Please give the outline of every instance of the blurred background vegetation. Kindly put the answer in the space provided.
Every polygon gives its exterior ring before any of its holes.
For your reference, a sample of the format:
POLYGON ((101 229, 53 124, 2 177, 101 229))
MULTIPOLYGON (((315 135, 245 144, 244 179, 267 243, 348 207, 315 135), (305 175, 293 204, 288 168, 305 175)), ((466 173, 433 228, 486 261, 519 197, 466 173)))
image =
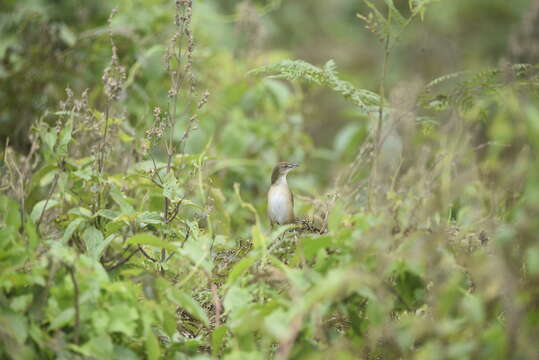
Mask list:
MULTIPOLYGON (((112 25, 122 62, 130 67, 129 95, 126 100, 130 124, 138 129, 147 125, 153 104, 159 103, 166 91, 166 77, 162 64, 163 48, 170 31, 170 11, 167 1, 143 1, 87 2, 61 1, 55 2, 30 0, 25 2, 5 1, 2 5, 0 54, 2 58, 2 68, 0 133, 3 144, 9 135, 12 145, 28 150, 27 130, 32 123, 65 96, 65 87, 69 86, 77 92, 91 88, 91 102, 100 102, 99 75, 109 60, 110 50, 106 20, 113 7, 120 13, 112 25)), ((236 105, 246 112, 257 97, 245 72, 259 65, 286 58, 302 59, 319 66, 334 58, 343 77, 359 87, 377 91, 381 70, 382 50, 377 39, 366 30, 355 14, 367 8, 361 1, 349 0, 310 2, 273 0, 269 1, 201 1, 194 20, 198 46, 197 65, 203 83, 210 88, 218 85, 219 91, 214 91, 223 108, 214 112, 212 121, 205 121, 205 136, 215 130, 214 124, 228 122, 236 105)), ((398 54, 391 59, 388 83, 390 89, 409 82, 424 84, 436 77, 461 70, 477 70, 516 58, 521 62, 534 62, 533 43, 523 45, 531 54, 515 54, 511 42, 524 28, 524 16, 533 10, 529 0, 517 0, 510 3, 502 0, 458 1, 436 3, 423 23, 408 30, 400 41, 398 54)), ((288 123, 299 122, 317 148, 334 149, 337 139, 348 138, 355 127, 364 125, 352 108, 328 91, 317 89, 302 89, 303 107, 286 119, 288 123)), ((277 99, 289 101, 298 89, 285 88, 281 84, 273 86, 277 99)), ((328 167, 327 159, 308 170, 317 171, 316 178, 327 179, 328 167)), ((283 156, 294 158, 294 153, 271 154, 271 161, 283 156)), ((406 10, 407 1, 396 1, 397 6, 406 10)))
POLYGON ((539 0, 372 1, 385 16, 389 3, 405 18, 414 15, 409 5, 429 4, 422 20, 418 14, 400 37, 388 58, 381 143, 374 137, 379 118, 376 105, 367 112, 333 86, 317 86, 299 67, 291 77, 285 65, 249 71, 288 59, 300 59, 321 68, 332 59, 340 79, 380 95, 384 58, 384 44, 357 15, 373 13, 368 1, 193 0, 192 30, 196 39, 192 70, 198 98, 207 90, 209 102, 198 110, 191 130, 189 108, 180 98, 181 113, 171 130, 178 150, 168 179, 166 149, 147 142, 147 130, 156 128, 155 107, 168 111, 171 84, 164 58, 174 32, 175 2, 163 0, 76 1, 4 0, 0 5, 0 185, 5 194, 0 199, 1 248, 0 303, 0 357, 25 358, 272 358, 361 358, 474 359, 537 359, 536 332, 539 325, 539 165, 539 107, 537 83, 539 0), (271 232, 264 213, 271 168, 280 160, 302 164, 288 179, 296 196, 296 214, 324 234, 282 234, 282 229, 271 232), (103 90, 103 73, 110 66, 113 46, 126 73, 116 100, 103 90), (168 204, 179 204, 171 222, 161 212, 168 204))

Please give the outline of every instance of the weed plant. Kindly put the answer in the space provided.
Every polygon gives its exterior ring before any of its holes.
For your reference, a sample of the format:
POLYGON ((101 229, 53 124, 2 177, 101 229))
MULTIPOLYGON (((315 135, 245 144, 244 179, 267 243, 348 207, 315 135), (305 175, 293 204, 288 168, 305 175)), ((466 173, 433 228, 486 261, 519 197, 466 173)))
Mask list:
MULTIPOLYGON (((8 143, 4 145, 0 205, 0 357, 16 359, 204 359, 217 358, 230 359, 533 359, 538 357, 537 334, 539 323, 539 199, 537 65, 507 64, 494 68, 448 74, 423 85, 412 82, 388 90, 386 77, 393 57, 397 57, 401 37, 409 27, 421 27, 433 0, 411 0, 405 10, 391 1, 365 2, 368 12, 358 16, 368 30, 381 41, 382 70, 378 92, 362 89, 340 77, 334 60, 320 68, 300 60, 285 60, 259 66, 254 47, 237 53, 250 59, 247 67, 223 53, 198 54, 193 27, 193 1, 176 0, 166 13, 171 33, 165 46, 155 45, 163 54, 160 77, 167 80, 168 88, 143 106, 146 120, 136 118, 142 99, 151 99, 134 79, 143 60, 125 63, 114 25, 115 11, 109 19, 110 62, 103 72, 101 88, 76 93, 68 88, 65 100, 32 125, 27 154, 17 153, 8 143), (301 107, 305 88, 323 85, 351 104, 363 125, 364 133, 348 137, 346 157, 334 153, 331 182, 325 189, 313 190, 308 164, 323 156, 303 130, 301 107), (271 231, 265 216, 265 194, 272 165, 281 158, 298 160, 306 170, 292 183, 302 223, 271 231)), ((237 23, 258 30, 256 19, 237 23)))

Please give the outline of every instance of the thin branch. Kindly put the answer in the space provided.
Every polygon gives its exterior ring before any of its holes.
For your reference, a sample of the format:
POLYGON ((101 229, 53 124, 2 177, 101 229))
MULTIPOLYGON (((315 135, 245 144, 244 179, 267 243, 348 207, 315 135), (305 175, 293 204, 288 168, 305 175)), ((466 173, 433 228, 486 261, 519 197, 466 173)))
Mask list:
POLYGON ((100 156, 98 163, 98 169, 99 173, 102 173, 104 168, 104 152, 106 144, 106 140, 108 131, 109 120, 110 114, 109 115, 110 109, 110 102, 107 96, 107 99, 105 107, 105 127, 104 127, 102 139, 100 148, 100 152, 99 156, 100 156))
POLYGON ((141 246, 139 243, 138 248, 144 256, 148 259, 153 262, 157 262, 158 260, 152 257, 147 253, 146 252, 141 246))
POLYGON ((115 269, 129 261, 141 248, 137 248, 129 255, 128 256, 112 266, 106 269, 107 271, 111 271, 115 269))
POLYGON ((172 222, 176 217, 178 213, 180 207, 186 196, 185 194, 180 201, 176 204, 175 208, 172 213, 169 217, 168 222, 172 222))
POLYGON ((167 263, 170 259, 175 253, 175 251, 172 251, 166 259, 166 261, 167 263))
MULTIPOLYGON (((159 173, 159 170, 156 164, 155 160, 151 154, 150 153, 150 157, 153 163, 154 167, 154 175, 155 173, 158 177, 162 185, 164 182, 159 173)), ((152 177, 152 182, 153 180, 153 175, 152 177)))
POLYGON ((117 255, 110 258, 105 258, 103 255, 102 260, 102 264, 105 262, 110 262, 115 261, 121 259, 126 252, 128 252, 132 245, 130 244, 119 254, 117 254, 117 255))
POLYGON ((44 214, 47 208, 48 203, 52 196, 57 185, 59 177, 60 172, 56 172, 53 182, 53 183, 49 192, 46 200, 42 210, 38 221, 36 225, 37 230, 39 231, 39 228, 41 223, 43 219, 44 214))
POLYGON ((216 328, 220 326, 220 321, 222 308, 220 300, 218 294, 218 290, 216 284, 212 282, 211 286, 211 290, 215 309, 215 315, 214 328, 216 328))
POLYGON ((157 182, 152 175, 151 181, 157 186, 162 189, 163 187, 163 185, 162 184, 157 182))
POLYGON ((183 241, 180 247, 183 248, 184 245, 188 239, 190 235, 191 228, 188 225, 187 227, 187 231, 183 241))
MULTIPOLYGON (((374 184, 378 179, 379 163, 379 159, 381 147, 382 125, 383 124, 384 110, 385 85, 387 73, 387 68, 390 51, 390 38, 388 34, 385 40, 382 74, 380 82, 380 100, 378 116, 378 120, 376 128, 375 137, 373 173, 369 182, 369 188, 368 192, 369 196, 369 206, 372 210, 373 206, 374 188, 374 184)), ((389 12, 388 21, 390 24, 391 20, 391 12, 389 12)))
POLYGON ((40 293, 40 296, 35 298, 32 306, 36 309, 36 313, 35 317, 41 320, 44 315, 44 309, 49 297, 51 287, 52 287, 57 272, 61 265, 52 258, 53 257, 48 257, 47 274, 48 272, 47 280, 43 288, 40 293))

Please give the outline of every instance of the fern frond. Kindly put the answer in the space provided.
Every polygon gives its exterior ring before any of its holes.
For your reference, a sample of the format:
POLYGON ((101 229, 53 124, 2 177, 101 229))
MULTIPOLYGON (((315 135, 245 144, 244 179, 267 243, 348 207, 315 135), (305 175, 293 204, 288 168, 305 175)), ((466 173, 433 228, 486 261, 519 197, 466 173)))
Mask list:
POLYGON ((469 71, 458 71, 460 72, 456 72, 444 75, 434 79, 425 86, 426 89, 431 88, 443 82, 445 82, 455 78, 464 76, 464 75, 472 73, 469 71))
POLYGON ((526 89, 527 88, 537 86, 539 65, 515 64, 497 68, 488 68, 477 72, 467 71, 461 71, 445 75, 435 79, 426 85, 420 97, 422 105, 427 109, 436 110, 445 110, 452 106, 456 106, 462 110, 468 109, 484 96, 494 95, 498 94, 500 89, 510 84, 516 88, 526 89), (456 79, 460 80, 451 86, 445 86, 445 91, 440 90, 434 93, 434 88, 441 84, 456 79))
POLYGON ((508 67, 500 68, 488 68, 477 72, 467 71, 463 71, 447 74, 437 78, 433 80, 424 87, 431 88, 443 82, 468 75, 469 75, 472 82, 480 82, 482 81, 487 82, 495 80, 495 77, 503 73, 510 73, 515 76, 520 77, 524 76, 534 67, 529 64, 513 64, 508 67))
POLYGON ((456 72, 439 77, 435 79, 425 86, 423 93, 421 97, 424 107, 436 110, 446 110, 450 105, 455 105, 463 109, 470 107, 476 99, 488 94, 497 92, 501 88, 511 83, 519 87, 526 87, 537 83, 537 71, 539 67, 526 64, 513 64, 513 65, 496 68, 488 68, 477 72, 467 71, 456 72), (433 89, 443 83, 448 82, 455 79, 462 79, 452 86, 446 91, 439 91, 435 95, 433 89))
POLYGON ((379 95, 373 92, 363 89, 359 89, 355 87, 349 82, 339 78, 334 60, 329 60, 322 69, 302 60, 284 60, 279 62, 251 70, 248 74, 264 74, 273 73, 267 77, 276 78, 281 78, 294 81, 299 80, 308 82, 327 87, 338 93, 358 107, 365 113, 375 111, 374 107, 379 105, 380 101, 379 95))

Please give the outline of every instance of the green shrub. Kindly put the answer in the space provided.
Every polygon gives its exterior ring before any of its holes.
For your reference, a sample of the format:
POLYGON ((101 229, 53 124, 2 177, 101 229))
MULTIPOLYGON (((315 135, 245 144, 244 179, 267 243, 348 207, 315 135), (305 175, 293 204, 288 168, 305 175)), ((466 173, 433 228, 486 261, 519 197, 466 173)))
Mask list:
POLYGON ((275 55, 276 63, 262 65, 254 58, 234 58, 227 49, 194 42, 193 11, 215 12, 211 5, 178 0, 173 8, 131 12, 147 18, 155 26, 165 17, 170 23, 166 45, 145 44, 144 51, 130 47, 114 32, 116 21, 125 26, 122 10, 109 20, 110 60, 104 71, 103 86, 76 94, 67 88, 67 98, 33 124, 28 154, 15 153, 9 145, 4 147, 0 202, 0 357, 19 359, 43 358, 156 359, 216 358, 239 359, 411 358, 416 359, 535 358, 537 354, 539 251, 537 240, 539 205, 539 169, 535 156, 539 148, 539 104, 536 98, 536 66, 522 64, 455 73, 438 78, 424 87, 408 84, 401 99, 387 89, 387 72, 405 30, 424 18, 430 1, 411 1, 406 9, 386 0, 379 5, 366 1, 369 13, 359 16, 382 43, 384 67, 378 93, 358 88, 340 76, 332 59, 321 67, 275 55), (304 225, 270 230, 265 217, 265 193, 271 168, 280 159, 293 159, 308 165, 325 158, 332 159, 330 182, 321 196, 316 190, 326 181, 307 169, 291 180, 304 225), (305 89, 301 83, 326 87, 350 103, 360 123, 345 127, 332 150, 318 148, 304 130, 302 106, 305 89), (162 53, 166 60, 157 71, 157 53, 162 53), (145 58, 133 60, 126 47, 145 58))

